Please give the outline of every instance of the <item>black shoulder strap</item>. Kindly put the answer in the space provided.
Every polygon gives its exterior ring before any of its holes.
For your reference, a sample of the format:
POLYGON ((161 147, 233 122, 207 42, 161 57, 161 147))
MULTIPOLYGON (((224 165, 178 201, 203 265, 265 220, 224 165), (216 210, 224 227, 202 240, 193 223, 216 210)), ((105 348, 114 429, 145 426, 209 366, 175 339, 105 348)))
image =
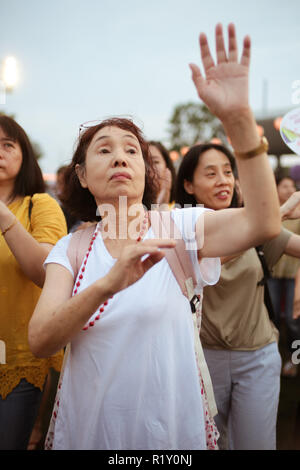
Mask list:
POLYGON ((32 198, 30 198, 28 210, 28 215, 29 221, 31 221, 31 217, 32 209, 33 205, 32 198))
POLYGON ((264 287, 264 301, 269 314, 270 320, 274 322, 275 318, 275 316, 271 298, 270 295, 267 283, 267 279, 271 277, 270 273, 264 254, 262 245, 256 247, 257 254, 260 260, 262 267, 264 275, 262 279, 256 284, 259 285, 263 285, 264 287))
POLYGON ((255 248, 257 252, 257 254, 260 260, 262 267, 264 275, 262 279, 258 283, 258 285, 265 285, 267 280, 270 276, 270 272, 266 262, 263 250, 263 246, 261 245, 255 248))

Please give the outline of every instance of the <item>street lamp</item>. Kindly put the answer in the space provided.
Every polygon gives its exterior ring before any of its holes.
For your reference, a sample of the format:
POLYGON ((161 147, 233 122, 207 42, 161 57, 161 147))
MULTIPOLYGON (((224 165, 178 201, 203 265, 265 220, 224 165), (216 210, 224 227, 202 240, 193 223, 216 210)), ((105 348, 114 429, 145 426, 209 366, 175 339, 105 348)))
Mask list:
POLYGON ((18 81, 18 71, 17 60, 12 56, 8 56, 2 61, 0 69, 0 105, 5 105, 6 101, 6 92, 12 92, 18 81))
POLYGON ((6 90, 7 91, 12 91, 13 89, 16 85, 18 81, 18 71, 17 60, 12 56, 8 56, 3 61, 1 77, 3 83, 6 90))

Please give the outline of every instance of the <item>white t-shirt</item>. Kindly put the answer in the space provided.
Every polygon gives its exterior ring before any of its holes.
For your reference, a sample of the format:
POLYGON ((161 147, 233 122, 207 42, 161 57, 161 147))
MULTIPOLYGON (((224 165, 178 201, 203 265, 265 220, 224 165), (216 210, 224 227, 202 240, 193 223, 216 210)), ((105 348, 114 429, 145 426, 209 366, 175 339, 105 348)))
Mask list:
MULTIPOLYGON (((206 449, 204 416, 194 346, 193 322, 189 302, 183 294, 167 262, 164 258, 149 270, 139 281, 114 296, 105 308, 99 320, 94 322, 94 326, 82 331, 71 340, 71 351, 66 364, 60 395, 60 403, 55 425, 53 449, 136 449, 206 449)), ((78 292, 107 274, 116 261, 108 252, 99 232, 90 253, 78 292)), ((196 252, 190 252, 198 280, 197 292, 201 293, 204 285, 217 283, 220 273, 220 259, 203 259, 199 265, 196 252)), ((204 209, 200 208, 175 209, 172 214, 185 240, 193 240, 196 221, 204 209)), ((59 263, 73 272, 66 253, 71 234, 59 241, 50 253, 45 263, 59 263)), ((144 238, 154 238, 151 227, 144 238)), ((98 310, 89 320, 94 320, 98 310)))

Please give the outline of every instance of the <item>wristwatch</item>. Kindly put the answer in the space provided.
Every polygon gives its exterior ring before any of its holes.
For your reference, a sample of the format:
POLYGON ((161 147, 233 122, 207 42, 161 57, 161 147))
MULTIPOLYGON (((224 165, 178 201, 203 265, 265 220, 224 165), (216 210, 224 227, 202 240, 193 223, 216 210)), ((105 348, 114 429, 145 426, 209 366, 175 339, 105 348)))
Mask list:
POLYGON ((238 158, 243 159, 247 159, 252 158, 263 153, 267 153, 269 148, 269 145, 268 141, 265 136, 262 136, 261 139, 260 145, 256 148, 248 152, 234 152, 235 156, 238 158))

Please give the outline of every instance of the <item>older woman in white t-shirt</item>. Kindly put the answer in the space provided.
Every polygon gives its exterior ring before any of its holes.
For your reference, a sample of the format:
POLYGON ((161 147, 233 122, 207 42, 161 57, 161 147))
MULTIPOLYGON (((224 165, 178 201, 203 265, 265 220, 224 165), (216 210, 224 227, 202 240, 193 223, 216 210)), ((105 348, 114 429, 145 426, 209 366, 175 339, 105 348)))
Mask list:
MULTIPOLYGON (((192 317, 188 300, 183 296, 161 249, 174 247, 173 241, 155 239, 146 210, 155 199, 148 146, 139 129, 130 121, 123 119, 112 119, 86 128, 81 136, 71 164, 66 174, 68 192, 64 201, 82 221, 95 221, 98 213, 106 216, 102 223, 98 223, 75 284, 67 253, 70 235, 62 240, 52 251, 46 263, 46 280, 41 297, 30 323, 29 342, 34 353, 42 357, 51 355, 71 341, 71 350, 65 368, 54 432, 54 449, 197 449, 216 448, 217 429, 209 435, 205 426, 206 410, 202 400, 195 355, 192 317), (120 202, 127 201, 126 211, 120 202)), ((192 76, 199 96, 221 121, 238 155, 238 166, 245 203, 245 208, 214 212, 198 208, 173 210, 172 216, 186 240, 198 242, 198 248, 191 256, 198 282, 197 293, 201 293, 203 286, 217 281, 220 269, 218 260, 205 261, 205 276, 202 259, 229 255, 277 235, 280 229, 279 211, 273 175, 248 102, 248 74, 251 41, 246 36, 240 63, 238 59, 234 25, 229 26, 229 51, 225 51, 222 26, 216 25, 217 65, 213 62, 205 34, 200 34, 200 47, 206 79, 195 64, 191 64, 192 76), (186 235, 185 226, 191 227, 186 235)))

